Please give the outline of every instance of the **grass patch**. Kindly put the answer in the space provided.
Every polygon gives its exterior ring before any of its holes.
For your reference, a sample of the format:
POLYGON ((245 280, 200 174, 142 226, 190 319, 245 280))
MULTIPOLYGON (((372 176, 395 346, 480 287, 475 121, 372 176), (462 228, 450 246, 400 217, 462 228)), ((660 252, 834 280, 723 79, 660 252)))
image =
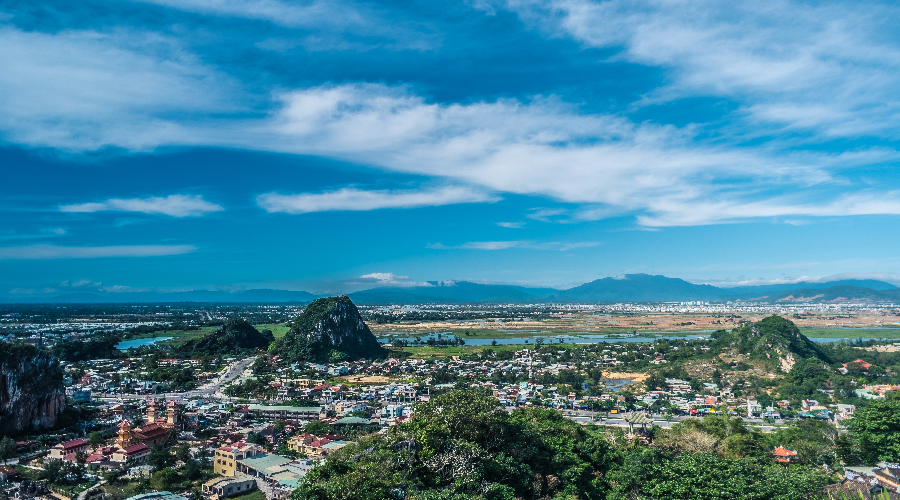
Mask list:
POLYGON ((259 490, 254 491, 240 496, 230 497, 233 500, 266 500, 265 494, 259 490))
POLYGON ((284 337, 290 328, 282 324, 258 324, 253 326, 258 330, 261 331, 266 329, 271 330, 275 338, 279 338, 284 337))

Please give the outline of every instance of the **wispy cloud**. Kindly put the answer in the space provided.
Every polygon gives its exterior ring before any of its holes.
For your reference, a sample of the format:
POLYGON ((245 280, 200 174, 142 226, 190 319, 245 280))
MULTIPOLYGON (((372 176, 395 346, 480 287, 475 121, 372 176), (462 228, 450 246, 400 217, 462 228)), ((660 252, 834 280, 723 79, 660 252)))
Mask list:
POLYGON ((521 228, 525 226, 525 222, 497 222, 496 225, 501 227, 508 228, 521 228))
POLYGON ((837 199, 828 203, 804 203, 785 197, 774 198, 753 202, 669 202, 663 199, 653 205, 654 215, 642 215, 637 218, 642 225, 657 227, 666 226, 687 226, 733 222, 737 222, 756 217, 807 216, 812 217, 886 214, 900 215, 900 190, 886 193, 870 191, 841 196, 837 199))
POLYGON ((353 288, 372 286, 376 287, 383 286, 408 287, 417 286, 431 286, 429 283, 410 280, 409 276, 404 276, 396 275, 391 272, 376 272, 362 275, 356 278, 341 281, 343 286, 353 288))
POLYGON ((39 232, 33 233, 18 233, 10 231, 4 232, 0 232, 0 241, 27 240, 50 238, 62 236, 67 233, 66 229, 59 227, 42 228, 39 232))
POLYGON ((527 242, 521 241, 480 241, 476 242, 468 242, 457 245, 447 245, 440 243, 430 243, 425 247, 432 249, 463 249, 486 250, 503 250, 522 246, 527 242))
POLYGON ((602 244, 602 242, 596 241, 587 241, 584 242, 563 243, 560 248, 561 251, 567 251, 579 248, 590 248, 598 246, 602 244))
POLYGON ((111 246, 82 246, 26 245, 11 247, 0 247, 0 260, 33 260, 66 259, 104 258, 127 257, 149 257, 179 255, 193 252, 198 249, 192 245, 133 245, 111 246))
POLYGON ((894 90, 900 82, 900 48, 890 34, 896 31, 897 5, 869 3, 864 10, 851 3, 809 3, 790 1, 736 4, 702 0, 695 2, 634 2, 626 0, 501 0, 490 7, 513 9, 527 22, 553 36, 571 37, 588 46, 622 48, 616 59, 667 69, 670 83, 648 94, 642 103, 649 104, 700 95, 729 96, 742 104, 741 114, 757 122, 742 124, 752 127, 762 124, 810 130, 833 136, 877 135, 896 138, 900 131, 895 117, 900 109, 894 90))
POLYGON ((97 202, 62 205, 58 208, 63 212, 86 213, 105 211, 138 212, 149 214, 158 214, 176 217, 196 217, 224 210, 222 206, 207 201, 198 195, 171 195, 164 197, 157 197, 122 199, 111 199, 101 202, 97 202))
POLYGON ((494 202, 500 200, 497 196, 489 194, 481 190, 458 186, 449 186, 437 188, 416 190, 365 190, 353 188, 347 188, 321 193, 308 193, 285 195, 271 192, 257 197, 257 204, 266 211, 296 214, 329 211, 364 211, 391 208, 407 208, 468 203, 494 202))
POLYGON ((586 242, 544 242, 524 240, 518 240, 514 241, 479 241, 467 242, 456 245, 446 245, 442 243, 429 243, 426 247, 432 249, 458 249, 481 250, 504 250, 514 248, 524 248, 538 250, 554 250, 567 251, 579 248, 588 248, 600 245, 603 242, 596 242, 592 241, 586 242))

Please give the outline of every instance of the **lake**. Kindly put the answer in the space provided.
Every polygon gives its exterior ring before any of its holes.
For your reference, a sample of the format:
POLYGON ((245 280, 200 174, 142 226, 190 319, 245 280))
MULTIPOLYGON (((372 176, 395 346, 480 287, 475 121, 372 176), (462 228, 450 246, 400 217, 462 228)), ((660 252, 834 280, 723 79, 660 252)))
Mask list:
POLYGON ((172 339, 174 337, 150 337, 152 338, 147 338, 130 340, 121 342, 115 346, 120 350, 126 350, 130 348, 138 348, 144 346, 151 345, 155 343, 172 339))

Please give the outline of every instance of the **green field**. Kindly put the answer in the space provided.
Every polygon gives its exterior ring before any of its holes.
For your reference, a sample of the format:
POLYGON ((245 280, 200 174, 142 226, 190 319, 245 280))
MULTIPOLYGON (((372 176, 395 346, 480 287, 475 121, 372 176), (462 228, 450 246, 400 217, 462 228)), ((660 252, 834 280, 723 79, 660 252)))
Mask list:
POLYGON ((882 338, 895 339, 900 339, 900 329, 866 328, 801 328, 800 330, 805 336, 815 338, 845 338, 849 339, 864 338, 878 339, 882 338))
MULTIPOLYGON (((156 337, 173 337, 173 339, 158 343, 162 345, 177 345, 192 340, 201 338, 217 330, 219 327, 211 326, 203 327, 197 330, 167 330, 169 331, 159 330, 152 333, 140 334, 129 338, 128 340, 156 337)), ((276 338, 283 337, 290 329, 282 324, 259 324, 253 326, 261 331, 267 329, 271 330, 276 338)))
POLYGON ((134 335, 125 340, 130 340, 157 337, 174 337, 170 340, 159 343, 164 344, 173 345, 180 344, 189 340, 200 338, 216 330, 218 327, 202 327, 198 330, 160 330, 150 333, 134 335))
POLYGON ((272 331, 275 338, 282 338, 291 329, 283 324, 258 324, 253 326, 258 330, 262 331, 267 329, 272 331))

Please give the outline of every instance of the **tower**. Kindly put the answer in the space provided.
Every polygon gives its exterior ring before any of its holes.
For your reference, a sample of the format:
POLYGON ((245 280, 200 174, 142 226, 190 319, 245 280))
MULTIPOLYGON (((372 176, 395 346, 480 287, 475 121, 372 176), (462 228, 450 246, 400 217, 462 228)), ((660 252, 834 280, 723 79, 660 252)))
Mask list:
POLYGON ((153 399, 151 399, 148 405, 147 412, 147 424, 151 424, 155 423, 157 418, 157 414, 156 401, 153 399))
POLYGON ((167 417, 166 426, 170 428, 174 427, 178 422, 178 417, 175 403, 174 401, 170 401, 167 406, 166 415, 167 417))
POLYGON ((119 424, 118 437, 116 443, 118 447, 122 449, 126 448, 132 444, 134 437, 132 429, 131 423, 126 420, 119 424))

